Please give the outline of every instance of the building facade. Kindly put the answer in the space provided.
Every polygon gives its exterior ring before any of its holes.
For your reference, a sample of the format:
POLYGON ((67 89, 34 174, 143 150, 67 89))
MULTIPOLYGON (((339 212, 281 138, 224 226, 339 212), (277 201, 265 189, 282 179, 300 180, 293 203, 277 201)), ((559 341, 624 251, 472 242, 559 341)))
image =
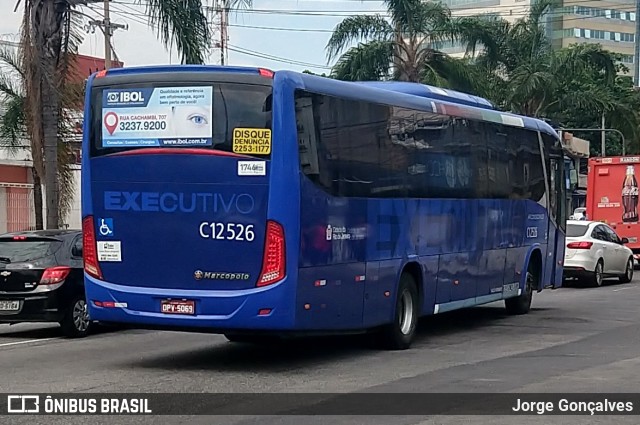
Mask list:
MULTIPOLYGON (((564 0, 560 6, 548 14, 544 20, 547 27, 547 33, 556 48, 568 47, 573 44, 587 43, 600 44, 606 49, 621 54, 622 58, 621 62, 628 67, 630 71, 625 75, 634 76, 634 61, 635 25, 636 20, 635 7, 635 0, 588 0, 564 0)), ((466 16, 489 15, 499 16, 511 22, 526 16, 532 4, 532 0, 442 0, 451 9, 454 16, 466 16)), ((453 56, 459 57, 465 54, 464 45, 455 43, 444 43, 441 50, 453 56)))
POLYGON ((588 2, 575 0, 564 0, 563 7, 558 10, 554 21, 553 42, 556 47, 567 47, 572 44, 585 43, 601 44, 605 49, 622 55, 622 61, 629 69, 627 75, 633 76, 635 71, 634 60, 635 32, 636 19, 635 6, 635 0, 611 0, 607 1, 589 0, 588 2))

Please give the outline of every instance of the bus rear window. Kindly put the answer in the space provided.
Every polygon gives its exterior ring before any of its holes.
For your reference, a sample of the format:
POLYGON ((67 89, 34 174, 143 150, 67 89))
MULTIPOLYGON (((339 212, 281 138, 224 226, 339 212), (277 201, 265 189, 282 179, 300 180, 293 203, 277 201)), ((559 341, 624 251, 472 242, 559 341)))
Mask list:
POLYGON ((197 83, 193 84, 157 83, 130 84, 93 89, 92 98, 92 124, 91 157, 100 156, 135 149, 152 147, 172 149, 187 148, 205 148, 269 159, 271 151, 271 86, 231 83, 197 83))

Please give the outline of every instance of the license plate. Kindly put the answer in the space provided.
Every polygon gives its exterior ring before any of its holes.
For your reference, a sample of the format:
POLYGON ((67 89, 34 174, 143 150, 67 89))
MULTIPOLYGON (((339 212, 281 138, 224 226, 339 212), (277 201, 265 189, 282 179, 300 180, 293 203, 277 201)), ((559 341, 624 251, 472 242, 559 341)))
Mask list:
POLYGON ((4 300, 0 300, 0 311, 18 311, 20 308, 20 302, 16 300, 14 301, 4 300))
POLYGON ((176 314, 191 315, 195 314, 195 301, 187 300, 161 300, 161 312, 167 314, 176 314))

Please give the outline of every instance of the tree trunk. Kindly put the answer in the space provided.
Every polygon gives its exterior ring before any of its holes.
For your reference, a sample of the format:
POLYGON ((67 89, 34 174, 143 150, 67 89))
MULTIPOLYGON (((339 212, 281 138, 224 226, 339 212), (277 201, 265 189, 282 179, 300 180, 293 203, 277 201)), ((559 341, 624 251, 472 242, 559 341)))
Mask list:
POLYGON ((35 213, 35 230, 43 230, 43 207, 42 188, 40 176, 39 176, 35 167, 32 167, 33 189, 33 194, 35 213))
MULTIPOLYGON (((46 225, 47 229, 58 229, 60 224, 59 219, 58 197, 59 197, 57 168, 58 166, 57 154, 58 146, 59 97, 57 88, 51 86, 52 81, 45 77, 41 83, 42 93, 42 115, 44 154, 45 182, 46 200, 46 225)), ((56 67, 55 62, 46 64, 47 74, 51 75, 55 75, 56 71, 56 67)), ((50 57, 44 60, 53 62, 50 57)))
POLYGON ((67 0, 30 0, 24 11, 30 12, 26 18, 30 23, 28 42, 23 48, 32 49, 27 62, 34 70, 30 76, 35 80, 30 83, 31 92, 28 97, 35 101, 32 105, 33 125, 40 126, 41 143, 43 155, 44 177, 45 192, 46 214, 46 229, 55 229, 59 227, 58 188, 57 167, 58 163, 57 152, 60 104, 60 90, 62 83, 58 70, 61 57, 64 32, 64 20, 70 4, 67 0))

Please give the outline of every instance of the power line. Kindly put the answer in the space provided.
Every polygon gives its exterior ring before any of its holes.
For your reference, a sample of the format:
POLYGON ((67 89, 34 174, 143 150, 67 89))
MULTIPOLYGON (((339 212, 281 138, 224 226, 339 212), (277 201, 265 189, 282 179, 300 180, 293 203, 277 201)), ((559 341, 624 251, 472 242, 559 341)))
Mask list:
POLYGON ((289 59, 245 48, 239 46, 235 46, 230 44, 229 46, 229 50, 235 51, 235 52, 260 58, 294 65, 311 67, 315 68, 328 70, 333 69, 328 66, 289 59))
MULTIPOLYGON (((229 45, 229 49, 237 53, 277 62, 300 66, 305 66, 320 69, 332 69, 328 66, 289 59, 236 46, 229 45)), ((127 10, 112 6, 113 13, 121 17, 144 25, 148 25, 148 15, 143 13, 128 5, 137 5, 137 4, 119 0, 112 0, 111 4, 117 4, 121 7, 126 8, 127 10)), ((259 26, 236 24, 228 24, 231 26, 240 28, 276 31, 309 32, 328 33, 332 33, 333 29, 309 28, 295 28, 281 27, 259 26)), ((567 19, 563 21, 576 21, 597 18, 596 16, 581 16, 567 19)), ((525 16, 530 12, 526 11, 518 12, 525 16)), ((581 4, 591 1, 600 1, 598 0, 584 0, 581 4)), ((273 9, 272 12, 281 12, 281 10, 273 9)), ((469 17, 474 17, 479 15, 469 15, 469 17)), ((94 12, 99 13, 97 10, 92 9, 94 12)), ((352 11, 347 12, 352 14, 352 11)))
MULTIPOLYGON (((229 10, 245 13, 251 13, 281 15, 312 16, 349 17, 355 13, 366 14, 388 14, 386 10, 373 11, 369 10, 347 10, 325 11, 298 10, 298 11, 282 9, 232 9, 229 10)), ((300 29, 281 27, 272 27, 236 24, 227 24, 239 28, 262 29, 280 31, 323 32, 333 32, 329 29, 300 29)), ((528 15, 530 11, 528 6, 499 5, 491 8, 494 9, 504 8, 515 9, 521 9, 514 13, 497 15, 502 18, 515 17, 523 17, 528 15)), ((134 3, 122 0, 112 0, 112 2, 127 8, 127 12, 121 11, 125 13, 125 18, 133 16, 148 18, 148 15, 128 5, 138 5, 134 3)), ((605 18, 601 16, 585 15, 563 20, 566 21, 593 19, 605 19, 611 21, 616 21, 627 22, 627 20, 605 18)), ((452 15, 455 18, 463 18, 482 17, 488 15, 494 15, 494 10, 481 13, 472 13, 467 15, 459 14, 452 15)), ((556 10, 549 15, 558 17, 577 14, 572 12, 567 13, 559 12, 556 10)), ((602 0, 583 0, 574 4, 582 4, 596 1, 599 2, 602 0)), ((620 9, 613 9, 611 10, 624 11, 620 9)))
MULTIPOLYGON (((227 26, 239 28, 254 29, 276 31, 304 32, 323 33, 333 33, 334 29, 320 28, 302 28, 276 27, 255 25, 233 24, 229 24, 227 26)), ((125 19, 129 19, 138 23, 146 25, 148 22, 141 19, 148 16, 142 13, 133 13, 119 9, 114 9, 114 13, 125 19)), ((595 16, 579 16, 577 17, 564 19, 564 22, 577 21, 581 21, 589 19, 595 19, 600 18, 595 16)), ((521 14, 514 14, 508 16, 527 16, 529 12, 524 12, 521 14)), ((441 31, 432 31, 433 33, 442 32, 448 32, 443 30, 441 31)), ((476 17, 479 15, 470 15, 464 17, 476 17)))
MULTIPOLYGON (((229 8, 236 13, 255 14, 268 14, 285 15, 308 16, 347 17, 356 14, 387 14, 389 10, 385 9, 353 10, 349 9, 325 10, 299 10, 281 9, 229 8)), ((507 10, 520 9, 530 9, 529 5, 519 5, 498 5, 486 7, 471 7, 463 9, 452 10, 454 17, 465 17, 476 16, 479 14, 466 15, 456 14, 457 11, 485 10, 484 14, 492 13, 492 11, 501 9, 507 10), (491 11, 486 11, 489 7, 491 11)), ((569 0, 563 6, 583 6, 588 3, 601 2, 601 0, 569 0)), ((140 6, 140 4, 131 1, 121 0, 112 0, 112 3, 124 5, 140 6)), ((633 6, 622 6, 618 8, 611 7, 607 10, 612 10, 629 12, 633 12, 633 6)), ((343 3, 354 3, 361 0, 354 0, 352 1, 343 1, 343 3)), ((204 6, 204 8, 213 8, 210 6, 204 6)), ((557 7, 556 11, 561 9, 557 7)))

